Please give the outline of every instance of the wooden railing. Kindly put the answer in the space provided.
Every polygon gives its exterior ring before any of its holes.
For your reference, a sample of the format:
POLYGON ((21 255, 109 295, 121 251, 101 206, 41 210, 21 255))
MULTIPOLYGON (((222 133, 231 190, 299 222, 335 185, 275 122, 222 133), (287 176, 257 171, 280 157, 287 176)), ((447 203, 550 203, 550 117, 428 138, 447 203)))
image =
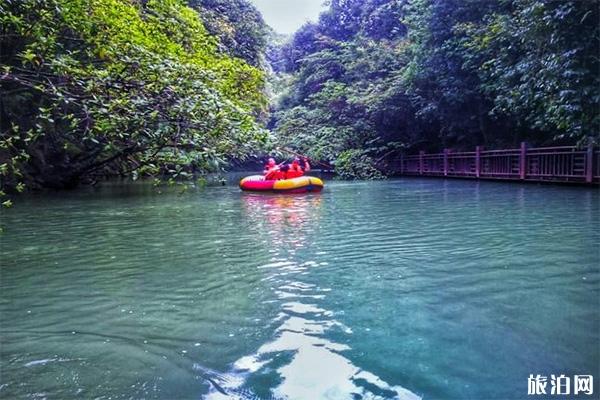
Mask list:
POLYGON ((447 149, 443 153, 427 154, 422 151, 417 155, 401 156, 398 172, 402 175, 436 176, 533 181, 546 181, 594 184, 600 183, 600 151, 594 148, 591 144, 584 148, 580 148, 573 146, 565 146, 534 148, 528 147, 526 143, 522 143, 520 148, 499 150, 484 150, 480 145, 472 152, 455 152, 447 149))

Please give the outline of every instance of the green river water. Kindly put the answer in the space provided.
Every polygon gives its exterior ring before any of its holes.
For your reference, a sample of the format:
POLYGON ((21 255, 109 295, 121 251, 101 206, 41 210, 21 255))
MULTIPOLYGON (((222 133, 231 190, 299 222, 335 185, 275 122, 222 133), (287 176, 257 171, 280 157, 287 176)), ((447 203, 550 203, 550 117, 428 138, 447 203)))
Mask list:
POLYGON ((242 193, 234 184, 178 193, 156 194, 149 184, 114 184, 74 191, 17 198, 16 205, 1 214, 0 307, 0 399, 231 399, 419 399, 527 399, 529 374, 594 375, 594 395, 580 398, 597 398, 600 372, 600 194, 594 189, 451 180, 402 179, 377 182, 327 182, 323 193, 312 195, 266 195, 242 193))

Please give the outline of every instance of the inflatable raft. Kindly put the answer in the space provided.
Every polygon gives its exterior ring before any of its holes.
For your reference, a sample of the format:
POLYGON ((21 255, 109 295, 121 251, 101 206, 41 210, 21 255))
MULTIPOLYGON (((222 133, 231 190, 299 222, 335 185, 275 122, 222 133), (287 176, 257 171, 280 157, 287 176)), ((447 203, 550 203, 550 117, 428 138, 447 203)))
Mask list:
POLYGON ((278 180, 265 180, 264 176, 260 175, 254 175, 243 178, 239 184, 241 189, 247 191, 270 192, 299 193, 314 192, 318 192, 322 190, 324 185, 321 179, 310 176, 304 176, 290 179, 278 180))

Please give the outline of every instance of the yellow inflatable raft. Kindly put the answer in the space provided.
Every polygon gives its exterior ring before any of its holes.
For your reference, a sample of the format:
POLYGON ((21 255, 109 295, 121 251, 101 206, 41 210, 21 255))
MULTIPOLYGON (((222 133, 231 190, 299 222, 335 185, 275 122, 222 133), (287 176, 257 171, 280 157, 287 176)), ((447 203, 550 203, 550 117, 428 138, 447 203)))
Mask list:
POLYGON ((278 180, 265 180, 264 176, 260 175, 247 176, 240 181, 240 189, 248 191, 283 192, 292 193, 318 192, 322 190, 324 185, 320 178, 309 176, 304 176, 290 179, 278 180))

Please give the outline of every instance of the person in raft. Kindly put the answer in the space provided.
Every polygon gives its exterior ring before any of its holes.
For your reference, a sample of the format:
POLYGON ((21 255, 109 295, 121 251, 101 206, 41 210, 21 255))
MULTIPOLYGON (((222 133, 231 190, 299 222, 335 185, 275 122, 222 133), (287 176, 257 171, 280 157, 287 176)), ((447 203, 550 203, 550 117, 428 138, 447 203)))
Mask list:
POLYGON ((307 173, 310 169, 310 166, 306 158, 303 159, 303 166, 300 165, 300 158, 295 158, 291 164, 277 165, 273 158, 269 158, 264 170, 263 173, 265 177, 265 180, 272 180, 291 179, 297 177, 303 176, 306 171, 307 173))
POLYGON ((286 174, 282 172, 280 166, 276 164, 275 159, 271 158, 269 158, 267 163, 263 171, 263 175, 265 176, 265 180, 277 180, 284 179, 286 174))
POLYGON ((310 171, 310 166, 306 158, 303 158, 303 166, 300 165, 300 160, 297 156, 290 165, 289 163, 289 168, 286 174, 286 179, 290 179, 303 176, 305 172, 310 171))

